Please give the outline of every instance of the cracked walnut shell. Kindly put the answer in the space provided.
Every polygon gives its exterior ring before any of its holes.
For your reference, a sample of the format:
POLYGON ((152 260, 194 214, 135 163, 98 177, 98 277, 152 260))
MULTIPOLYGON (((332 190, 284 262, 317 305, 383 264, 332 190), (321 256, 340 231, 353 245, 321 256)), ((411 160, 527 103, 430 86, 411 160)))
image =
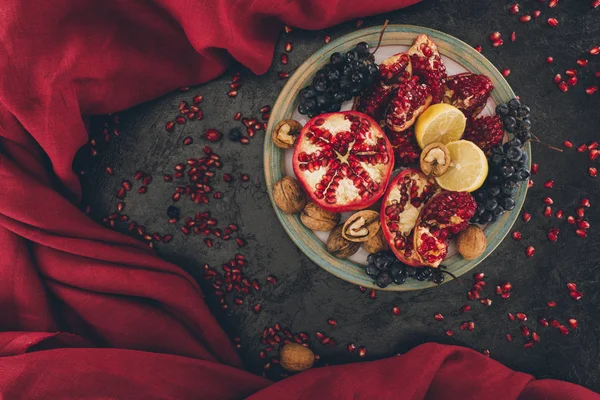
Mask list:
POLYGON ((300 218, 303 224, 309 229, 317 231, 328 231, 334 228, 339 223, 341 216, 339 213, 332 213, 321 208, 313 202, 309 202, 302 211, 300 218))

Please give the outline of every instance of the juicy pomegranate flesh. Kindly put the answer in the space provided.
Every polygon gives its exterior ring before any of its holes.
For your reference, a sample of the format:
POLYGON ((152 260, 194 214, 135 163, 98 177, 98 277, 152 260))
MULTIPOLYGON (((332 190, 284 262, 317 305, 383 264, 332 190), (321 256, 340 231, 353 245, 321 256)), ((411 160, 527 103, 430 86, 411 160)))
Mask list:
POLYGON ((393 149, 386 136, 376 122, 366 115, 355 111, 346 111, 320 115, 312 119, 306 124, 297 140, 293 158, 294 171, 309 197, 322 208, 334 212, 342 212, 363 209, 372 205, 383 195, 393 167, 393 149))
POLYGON ((432 103, 434 104, 442 102, 444 95, 444 85, 447 75, 446 70, 436 45, 427 35, 421 34, 416 39, 413 45, 408 52, 410 56, 413 71, 413 75, 418 76, 428 87, 432 96, 432 103))
POLYGON ((444 191, 431 199, 421 212, 415 225, 414 242, 414 247, 418 256, 425 265, 437 268, 445 258, 447 254, 449 237, 467 228, 470 220, 475 213, 477 205, 473 197, 468 192, 458 192, 444 191))
POLYGON ((467 117, 476 116, 483 110, 491 93, 494 88, 491 79, 484 75, 480 75, 471 73, 463 73, 446 78, 444 102, 452 105, 460 109, 467 117))
POLYGON ((489 156, 491 153, 492 148, 501 145, 504 137, 504 132, 502 122, 499 116, 488 116, 475 119, 473 118, 468 118, 466 128, 463 137, 463 139, 471 141, 479 147, 489 156))
POLYGON ((421 152, 414 136, 414 132, 410 129, 401 132, 397 132, 386 130, 386 134, 389 139, 394 151, 395 167, 407 167, 415 164, 418 162, 421 152))
POLYGON ((385 83, 399 83, 408 79, 412 76, 412 67, 410 57, 407 53, 398 53, 385 60, 379 65, 380 77, 385 83))
POLYGON ((419 115, 428 107, 432 100, 429 88, 424 84, 420 84, 418 78, 414 77, 400 84, 389 105, 386 112, 385 121, 386 126, 391 130, 397 132, 401 132, 411 127, 414 123, 419 115))
POLYGON ((396 256, 407 265, 416 266, 423 265, 413 246, 413 237, 415 224, 421 210, 427 202, 437 192, 437 187, 434 181, 430 180, 417 169, 406 169, 393 179, 383 199, 380 215, 383 232, 390 247, 396 256))

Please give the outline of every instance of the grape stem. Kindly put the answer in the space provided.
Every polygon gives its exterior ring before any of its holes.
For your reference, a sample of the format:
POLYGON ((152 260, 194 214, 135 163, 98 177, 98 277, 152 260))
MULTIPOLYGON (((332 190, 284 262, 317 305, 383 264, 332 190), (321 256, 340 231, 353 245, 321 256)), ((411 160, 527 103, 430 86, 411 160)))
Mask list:
POLYGON ((557 148, 541 141, 535 134, 531 133, 533 139, 536 139, 531 141, 533 141, 543 145, 551 149, 559 152, 563 152, 563 149, 557 148))
POLYGON ((372 54, 376 54, 375 53, 379 48, 381 44, 383 36, 384 33, 389 23, 389 20, 386 19, 380 33, 377 45, 375 49, 372 54))

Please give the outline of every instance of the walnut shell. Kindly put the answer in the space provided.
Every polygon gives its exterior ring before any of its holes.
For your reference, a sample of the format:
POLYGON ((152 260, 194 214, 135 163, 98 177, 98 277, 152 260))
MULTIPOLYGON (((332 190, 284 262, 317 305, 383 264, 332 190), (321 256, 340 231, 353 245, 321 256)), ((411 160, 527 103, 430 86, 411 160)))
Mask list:
POLYGON ((352 214, 344 224, 342 234, 345 239, 355 242, 364 242, 375 235, 380 229, 380 220, 378 212, 371 210, 364 210, 352 214))
POLYGON ((457 250, 462 255, 464 259, 471 260, 480 256, 486 248, 487 241, 484 232, 476 225, 471 225, 459 234, 456 241, 457 250))
POLYGON ((281 367, 288 371, 294 372, 298 372, 310 369, 313 365, 315 357, 313 351, 297 343, 286 343, 280 351, 279 354, 280 363, 281 367))
POLYGON ((304 209, 307 199, 297 180, 289 176, 284 176, 283 178, 275 183, 273 187, 273 197, 276 204, 284 213, 289 214, 298 213, 304 209))
POLYGON ((389 250, 389 245, 386 240, 382 229, 378 229, 380 230, 373 236, 363 243, 364 248, 368 253, 373 254, 382 251, 389 250))
POLYGON ((300 218, 303 224, 309 229, 317 231, 327 231, 333 229, 338 224, 341 217, 340 213, 332 213, 321 208, 313 202, 308 202, 300 214, 300 218))
POLYGON ((423 173, 429 176, 437 177, 443 175, 449 168, 451 161, 450 153, 446 146, 442 143, 431 143, 425 147, 421 153, 420 160, 420 167, 423 173))
POLYGON ((342 232, 344 225, 340 224, 335 228, 331 231, 326 243, 327 251, 333 255, 339 258, 347 258, 353 255, 360 249, 361 243, 357 242, 353 242, 346 239, 342 236, 342 232))
POLYGON ((272 140, 277 147, 281 148, 286 149, 294 147, 295 142, 299 134, 302 129, 302 125, 296 120, 289 119, 280 121, 275 127, 272 132, 272 140))

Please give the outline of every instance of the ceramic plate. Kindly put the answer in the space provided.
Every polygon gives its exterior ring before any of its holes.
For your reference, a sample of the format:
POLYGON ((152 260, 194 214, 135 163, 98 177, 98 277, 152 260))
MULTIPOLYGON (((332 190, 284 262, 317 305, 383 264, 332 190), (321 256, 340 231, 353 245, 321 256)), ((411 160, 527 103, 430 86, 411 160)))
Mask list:
MULTIPOLYGON (((264 151, 264 165, 267 188, 275 211, 282 225, 292 240, 307 256, 324 269, 336 276, 349 282, 369 288, 393 291, 406 291, 423 289, 436 286, 433 282, 421 282, 410 278, 404 285, 391 285, 384 289, 380 289, 364 271, 367 253, 362 249, 349 259, 340 259, 328 254, 324 244, 329 232, 314 232, 306 228, 301 222, 298 215, 287 215, 282 213, 273 202, 272 192, 273 184, 286 175, 294 176, 291 162, 293 149, 283 150, 274 146, 271 140, 271 133, 276 123, 284 119, 295 119, 304 124, 310 119, 297 113, 298 94, 301 89, 310 84, 315 72, 328 63, 331 53, 348 51, 361 41, 367 42, 372 49, 376 46, 381 27, 373 27, 348 34, 328 44, 307 59, 288 80, 272 109, 265 138, 264 151)), ((376 63, 379 63, 393 54, 407 50, 418 35, 424 33, 431 37, 438 47, 449 75, 468 71, 488 76, 492 81, 495 88, 482 115, 493 115, 496 104, 510 100, 515 94, 499 71, 484 57, 467 44, 447 34, 423 27, 406 25, 389 25, 384 34, 381 46, 375 54, 376 63)), ((483 227, 487 240, 487 249, 478 259, 467 261, 458 255, 452 242, 447 257, 443 263, 454 275, 459 276, 474 268, 492 252, 507 235, 519 214, 526 196, 527 185, 522 183, 515 197, 516 205, 515 209, 505 214, 494 223, 483 227)), ((529 142, 524 148, 531 161, 531 151, 529 142)), ((343 104, 342 110, 351 109, 352 101, 343 104)), ((343 220, 347 218, 351 213, 345 213, 343 220)))

